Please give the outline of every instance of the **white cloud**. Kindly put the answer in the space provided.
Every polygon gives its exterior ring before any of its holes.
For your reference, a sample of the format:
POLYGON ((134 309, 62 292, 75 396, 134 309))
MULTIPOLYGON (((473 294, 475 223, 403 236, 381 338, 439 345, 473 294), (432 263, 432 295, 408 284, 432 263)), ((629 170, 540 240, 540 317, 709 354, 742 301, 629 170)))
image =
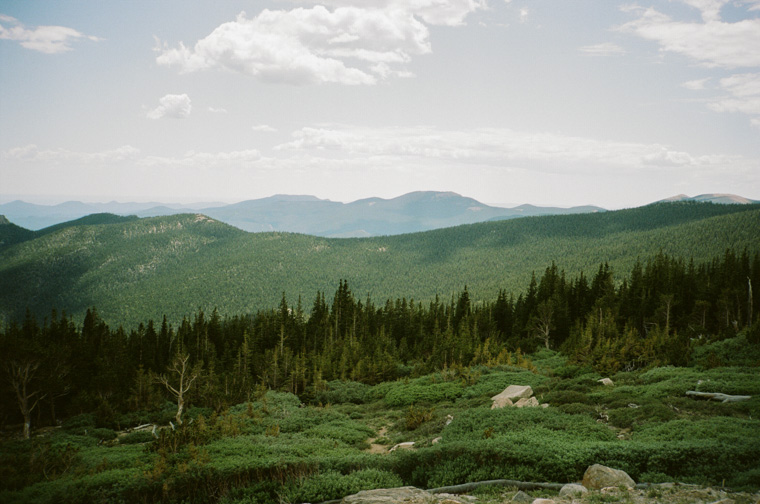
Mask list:
POLYGON ((717 112, 736 112, 756 116, 750 119, 753 124, 760 119, 760 73, 749 73, 745 74, 736 74, 720 80, 720 88, 729 94, 717 99, 708 104, 709 108, 717 112))
POLYGON ((519 17, 520 23, 526 23, 528 19, 530 12, 528 8, 524 7, 519 10, 519 17))
POLYGON ((257 150, 253 149, 236 151, 210 153, 212 152, 202 152, 188 151, 182 156, 177 157, 155 156, 146 156, 136 161, 136 165, 145 168, 172 168, 195 169, 207 170, 228 167, 243 167, 257 162, 262 159, 261 153, 257 150))
POLYGON ((229 112, 224 108, 222 107, 213 107, 209 106, 208 109, 209 112, 216 113, 225 114, 229 112))
POLYGON ((706 89, 706 85, 710 78, 705 78, 699 79, 689 81, 682 83, 682 87, 691 90, 702 90, 706 89))
POLYGON ((604 141, 587 138, 547 133, 529 133, 506 129, 482 128, 469 131, 443 130, 425 127, 413 128, 367 128, 340 126, 304 128, 295 132, 293 140, 275 147, 279 151, 299 152, 341 157, 415 158, 466 164, 479 164, 499 167, 508 166, 521 166, 549 172, 564 172, 578 170, 585 172, 616 170, 626 172, 664 168, 708 169, 722 166, 729 162, 738 162, 736 157, 721 155, 694 155, 659 144, 604 141))
POLYGON ((582 47, 581 46, 580 51, 594 56, 616 56, 625 54, 627 52, 620 46, 610 42, 606 42, 582 47))
POLYGON ((177 67, 183 72, 220 69, 247 74, 269 82, 297 84, 336 83, 353 85, 360 84, 372 84, 396 72, 405 73, 403 66, 411 61, 412 56, 431 53, 428 29, 409 12, 402 10, 361 9, 353 7, 340 7, 331 11, 321 5, 309 9, 299 8, 288 11, 264 11, 249 19, 242 12, 235 20, 221 25, 190 48, 181 43, 178 47, 170 48, 165 44, 157 49, 160 53, 157 58, 158 64, 177 67))
POLYGON ((93 41, 101 41, 98 37, 86 35, 72 28, 60 26, 38 26, 34 28, 27 28, 15 18, 5 15, 0 15, 0 39, 16 41, 24 48, 50 54, 55 54, 71 50, 71 43, 78 39, 87 39, 93 41))
POLYGON ((51 162, 101 163, 115 163, 130 160, 138 159, 140 154, 140 150, 130 145, 126 145, 110 150, 91 152, 79 152, 66 149, 49 149, 41 150, 34 144, 10 149, 3 152, 3 157, 7 159, 32 161, 51 162))
POLYGON ((277 129, 271 126, 264 124, 261 124, 257 125, 253 125, 252 129, 257 132, 277 132, 277 129))
POLYGON ((704 23, 675 21, 669 16, 651 8, 645 9, 628 7, 627 12, 637 12, 640 18, 618 27, 620 31, 637 35, 645 39, 657 42, 663 51, 677 53, 692 59, 707 67, 735 68, 760 66, 760 19, 746 19, 732 23, 720 21, 720 7, 727 2, 723 0, 682 0, 690 5, 700 8, 704 23))
MULTIPOLYGON (((469 14, 478 10, 488 9, 486 0, 323 0, 320 4, 335 7, 355 7, 365 9, 374 9, 404 11, 417 17, 427 24, 434 25, 456 26, 463 24, 465 19, 469 14)), ((310 0, 300 0, 309 3, 316 3, 310 0)), ((508 4, 510 0, 505 0, 508 4)))
POLYGON ((189 117, 192 109, 191 100, 187 94, 168 94, 159 99, 159 106, 147 113, 147 118, 155 120, 160 119, 165 117, 169 118, 182 119, 189 117))
POLYGON ((720 20, 720 11, 724 5, 730 1, 728 0, 680 0, 683 2, 701 11, 703 20, 707 22, 720 20))

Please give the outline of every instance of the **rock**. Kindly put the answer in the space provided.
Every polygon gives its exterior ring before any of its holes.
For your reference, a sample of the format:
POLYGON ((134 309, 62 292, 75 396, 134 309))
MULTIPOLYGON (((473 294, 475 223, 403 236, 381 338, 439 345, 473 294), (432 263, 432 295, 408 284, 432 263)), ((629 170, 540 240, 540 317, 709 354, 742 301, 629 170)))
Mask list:
POLYGON ((719 500, 712 503, 710 504, 735 504, 735 501, 732 499, 728 498, 724 498, 724 499, 719 500))
POLYGON ((543 408, 548 408, 549 406, 549 404, 548 403, 544 403, 540 405, 543 408))
POLYGON ((499 394, 492 397, 492 400, 495 400, 500 397, 504 397, 510 400, 513 400, 523 398, 527 398, 533 395, 533 392, 531 386, 510 385, 499 394))
POLYGON ((356 494, 344 497, 341 502, 345 504, 426 504, 437 501, 436 497, 426 491, 413 487, 401 487, 399 488, 387 489, 367 490, 361 491, 356 494))
POLYGON ((441 438, 440 436, 435 438, 431 441, 431 444, 437 444, 442 440, 442 436, 441 438))
POLYGON ((550 499, 540 498, 538 498, 534 500, 533 499, 532 504, 555 504, 555 501, 550 499))
POLYGON ((506 406, 513 406, 513 402, 509 399, 505 397, 494 396, 493 402, 491 408, 491 409, 495 409, 502 408, 506 406))
POLYGON ((398 449, 412 449, 414 446, 415 442, 402 442, 392 447, 389 451, 389 452, 393 452, 398 449))
POLYGON ((588 489, 582 485, 573 483, 564 485, 560 490, 558 495, 561 497, 567 496, 571 497, 586 493, 588 492, 588 489))
POLYGON ((535 397, 532 397, 528 398, 523 398, 519 399, 515 404, 514 402, 514 406, 518 408, 525 407, 538 407, 539 405, 538 401, 535 397))
POLYGON ((594 464, 588 468, 584 474, 582 484, 588 489, 601 489, 607 487, 617 487, 622 485, 631 488, 635 488, 635 483, 628 474, 621 470, 611 468, 597 464, 594 464))
POLYGON ((516 502, 531 502, 532 499, 529 495, 522 491, 519 491, 515 493, 516 494, 512 497, 511 501, 516 502))
POLYGON ((614 384, 612 380, 608 378, 603 378, 596 381, 606 386, 614 386, 614 384))

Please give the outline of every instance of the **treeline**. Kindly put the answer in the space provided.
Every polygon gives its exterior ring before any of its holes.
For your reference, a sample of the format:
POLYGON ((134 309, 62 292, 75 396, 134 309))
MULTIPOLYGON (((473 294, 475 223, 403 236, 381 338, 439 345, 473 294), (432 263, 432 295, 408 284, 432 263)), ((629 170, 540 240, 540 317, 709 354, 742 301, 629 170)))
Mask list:
POLYGON ((532 366, 524 355, 542 346, 563 350, 577 365, 587 365, 605 373, 664 365, 688 365, 691 349, 704 342, 725 338, 751 326, 748 339, 754 344, 760 343, 759 306, 751 288, 760 285, 760 255, 729 250, 705 265, 661 254, 637 263, 627 275, 617 279, 609 264, 601 264, 593 275, 568 278, 553 262, 517 297, 502 290, 494 302, 472 303, 467 287, 455 297, 424 304, 403 298, 377 305, 371 298, 358 299, 343 279, 331 299, 319 291, 307 311, 300 298, 293 304, 283 294, 279 307, 251 314, 223 317, 215 308, 209 315, 201 309, 177 325, 152 320, 131 329, 109 327, 94 308, 88 310, 81 326, 65 314, 54 312, 40 324, 29 312, 24 320, 8 323, 0 335, 0 353, 7 379, 2 391, 1 423, 56 424, 61 418, 93 411, 101 426, 117 427, 140 418, 138 412, 159 408, 169 396, 157 381, 158 375, 167 371, 176 355, 186 355, 195 380, 184 399, 187 404, 222 409, 249 400, 260 390, 275 389, 293 392, 305 400, 315 397, 331 380, 352 380, 371 384, 446 368, 504 364, 532 366))

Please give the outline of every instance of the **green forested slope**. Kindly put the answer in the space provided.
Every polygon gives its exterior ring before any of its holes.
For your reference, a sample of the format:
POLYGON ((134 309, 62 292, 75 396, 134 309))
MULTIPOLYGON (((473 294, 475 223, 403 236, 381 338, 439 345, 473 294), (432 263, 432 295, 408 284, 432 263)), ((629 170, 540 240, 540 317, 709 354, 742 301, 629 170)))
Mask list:
POLYGON ((647 257, 661 250, 669 255, 707 261, 727 249, 760 251, 760 205, 721 205, 690 203, 669 203, 607 213, 542 217, 478 224, 413 234, 365 239, 329 239, 285 233, 250 234, 202 216, 188 215, 152 218, 106 224, 67 226, 37 238, 0 249, 0 313, 7 319, 23 316, 26 307, 43 317, 54 307, 79 317, 93 304, 108 323, 133 323, 166 315, 174 322, 202 307, 208 310, 217 306, 222 313, 241 313, 277 306, 284 292, 292 304, 301 295, 308 309, 317 291, 332 292, 341 278, 347 279, 358 297, 370 296, 377 302, 404 296, 424 301, 439 295, 446 299, 466 285, 474 299, 494 299, 501 288, 516 292, 527 284, 533 271, 539 272, 556 260, 569 275, 596 270, 600 262, 609 261, 613 270, 628 271, 638 257, 647 257))

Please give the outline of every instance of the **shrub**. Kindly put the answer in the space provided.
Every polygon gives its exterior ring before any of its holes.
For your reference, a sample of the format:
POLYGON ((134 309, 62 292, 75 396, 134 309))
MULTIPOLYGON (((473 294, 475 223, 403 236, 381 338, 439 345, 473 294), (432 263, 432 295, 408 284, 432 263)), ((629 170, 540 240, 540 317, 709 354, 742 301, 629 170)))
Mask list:
POLYGON ((408 406, 421 403, 426 404, 440 403, 446 401, 453 401, 462 394, 462 387, 461 383, 455 382, 446 382, 426 385, 418 384, 404 384, 398 381, 388 392, 385 396, 385 403, 391 407, 408 406))
POLYGON ((149 431, 137 431, 125 435, 119 438, 119 444, 127 445, 128 444, 141 444, 145 443, 152 442, 154 438, 153 434, 149 431))
POLYGON ((553 405, 570 404, 574 403, 587 404, 591 404, 592 402, 587 394, 570 390, 558 390, 549 392, 544 395, 543 400, 553 405))
POLYGON ((78 434, 83 434, 85 430, 90 430, 95 428, 95 419, 93 415, 88 413, 89 414, 82 414, 71 417, 62 422, 62 426, 63 430, 77 433, 78 434))
POLYGON ((425 408, 412 405, 407 411, 405 419, 406 430, 414 430, 421 426, 424 423, 430 421, 433 417, 434 408, 425 408))
POLYGON ((324 404, 341 404, 345 403, 362 404, 367 402, 370 386, 358 382, 334 380, 327 384, 327 389, 316 393, 314 397, 314 402, 324 404))
POLYGON ((288 502, 319 502, 334 499, 339 499, 343 497, 360 491, 381 488, 391 488, 401 486, 403 483, 399 477, 391 472, 374 469, 364 469, 345 475, 335 471, 328 471, 308 477, 301 483, 288 485, 285 492, 288 502))
POLYGON ((652 401, 636 408, 627 406, 610 410, 607 413, 611 424, 618 427, 625 428, 632 428, 650 422, 666 422, 675 418, 676 414, 674 410, 660 402, 656 402, 652 401))
POLYGON ((101 441, 109 441, 116 438, 117 434, 114 430, 106 428, 96 428, 88 431, 88 435, 97 439, 101 441))

